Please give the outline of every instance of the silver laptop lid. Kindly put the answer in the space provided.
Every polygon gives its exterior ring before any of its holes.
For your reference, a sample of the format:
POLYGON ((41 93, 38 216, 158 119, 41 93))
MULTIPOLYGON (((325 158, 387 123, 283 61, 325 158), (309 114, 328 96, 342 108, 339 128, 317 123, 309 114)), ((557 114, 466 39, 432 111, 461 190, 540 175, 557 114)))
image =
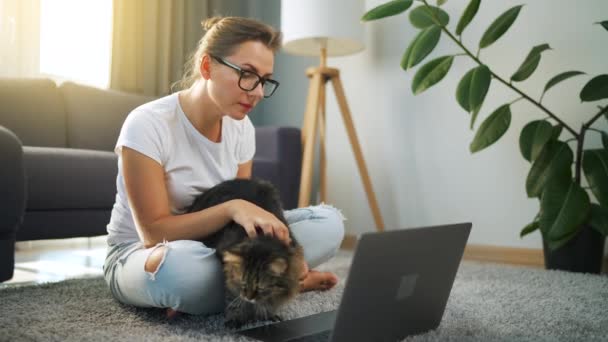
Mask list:
POLYGON ((445 225, 397 230, 378 233, 366 233, 362 235, 357 245, 332 334, 332 341, 391 341, 400 340, 407 336, 424 332, 436 328, 440 323, 464 250, 471 228, 471 223, 445 225))

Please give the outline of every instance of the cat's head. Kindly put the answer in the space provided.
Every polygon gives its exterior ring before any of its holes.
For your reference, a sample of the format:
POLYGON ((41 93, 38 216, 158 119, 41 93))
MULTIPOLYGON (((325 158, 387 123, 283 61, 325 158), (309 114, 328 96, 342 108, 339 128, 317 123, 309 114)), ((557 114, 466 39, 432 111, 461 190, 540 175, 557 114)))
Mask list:
POLYGON ((234 295, 239 297, 243 300, 253 303, 264 303, 285 301, 297 293, 299 284, 299 277, 302 271, 303 255, 300 247, 286 246, 281 242, 273 238, 259 237, 255 239, 247 239, 223 252, 223 258, 227 289, 234 295))

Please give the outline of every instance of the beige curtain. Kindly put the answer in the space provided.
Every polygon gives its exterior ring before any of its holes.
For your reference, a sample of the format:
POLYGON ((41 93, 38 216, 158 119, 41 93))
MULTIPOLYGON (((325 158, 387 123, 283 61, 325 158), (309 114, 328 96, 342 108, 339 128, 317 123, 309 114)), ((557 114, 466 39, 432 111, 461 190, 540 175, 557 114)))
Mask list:
POLYGON ((119 90, 153 96, 160 96, 169 94, 171 84, 181 79, 184 64, 189 55, 196 47, 198 41, 203 33, 200 22, 209 16, 210 11, 209 0, 114 0, 114 14, 111 71, 110 87, 119 90))
POLYGON ((40 35, 39 31, 40 25, 40 5, 39 0, 0 0, 0 77, 12 77, 16 78, 25 77, 35 77, 39 76, 39 51, 40 35))

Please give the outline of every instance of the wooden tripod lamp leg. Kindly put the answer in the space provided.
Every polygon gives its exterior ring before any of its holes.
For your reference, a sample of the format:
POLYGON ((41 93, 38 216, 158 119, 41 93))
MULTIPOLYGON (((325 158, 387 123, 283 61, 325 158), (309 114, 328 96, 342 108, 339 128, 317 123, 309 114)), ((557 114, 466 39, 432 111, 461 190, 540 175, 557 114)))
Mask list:
POLYGON ((344 92, 339 76, 338 75, 331 78, 335 93, 349 138, 362 179, 363 183, 377 228, 378 231, 384 231, 384 225, 375 195, 373 191, 370 179, 357 137, 344 92))
POLYGON ((309 94, 306 108, 304 128, 303 137, 303 156, 301 178, 298 207, 305 207, 310 205, 310 197, 313 171, 314 157, 315 137, 317 122, 319 104, 321 88, 324 84, 321 73, 316 73, 312 76, 309 90, 309 94))
POLYGON ((326 87, 322 86, 320 91, 320 95, 319 114, 318 119, 320 140, 319 147, 319 170, 320 168, 319 177, 320 199, 321 203, 327 203, 327 186, 326 153, 326 114, 325 110, 326 106, 326 87))
POLYGON ((313 100, 313 98, 318 96, 317 93, 319 92, 314 89, 315 85, 313 78, 314 75, 309 75, 309 87, 308 91, 306 104, 303 121, 301 133, 301 142, 303 147, 306 143, 306 139, 309 135, 309 133, 312 129, 316 129, 312 125, 312 121, 316 114, 316 110, 311 107, 313 100))

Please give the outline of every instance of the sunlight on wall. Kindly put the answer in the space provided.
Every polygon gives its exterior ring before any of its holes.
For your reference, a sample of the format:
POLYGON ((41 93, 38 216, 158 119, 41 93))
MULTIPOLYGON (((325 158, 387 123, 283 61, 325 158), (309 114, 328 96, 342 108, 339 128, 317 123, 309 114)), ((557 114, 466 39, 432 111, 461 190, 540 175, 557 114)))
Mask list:
POLYGON ((110 74, 112 26, 112 0, 40 0, 40 73, 61 79, 68 79, 104 88, 108 87, 110 74))

